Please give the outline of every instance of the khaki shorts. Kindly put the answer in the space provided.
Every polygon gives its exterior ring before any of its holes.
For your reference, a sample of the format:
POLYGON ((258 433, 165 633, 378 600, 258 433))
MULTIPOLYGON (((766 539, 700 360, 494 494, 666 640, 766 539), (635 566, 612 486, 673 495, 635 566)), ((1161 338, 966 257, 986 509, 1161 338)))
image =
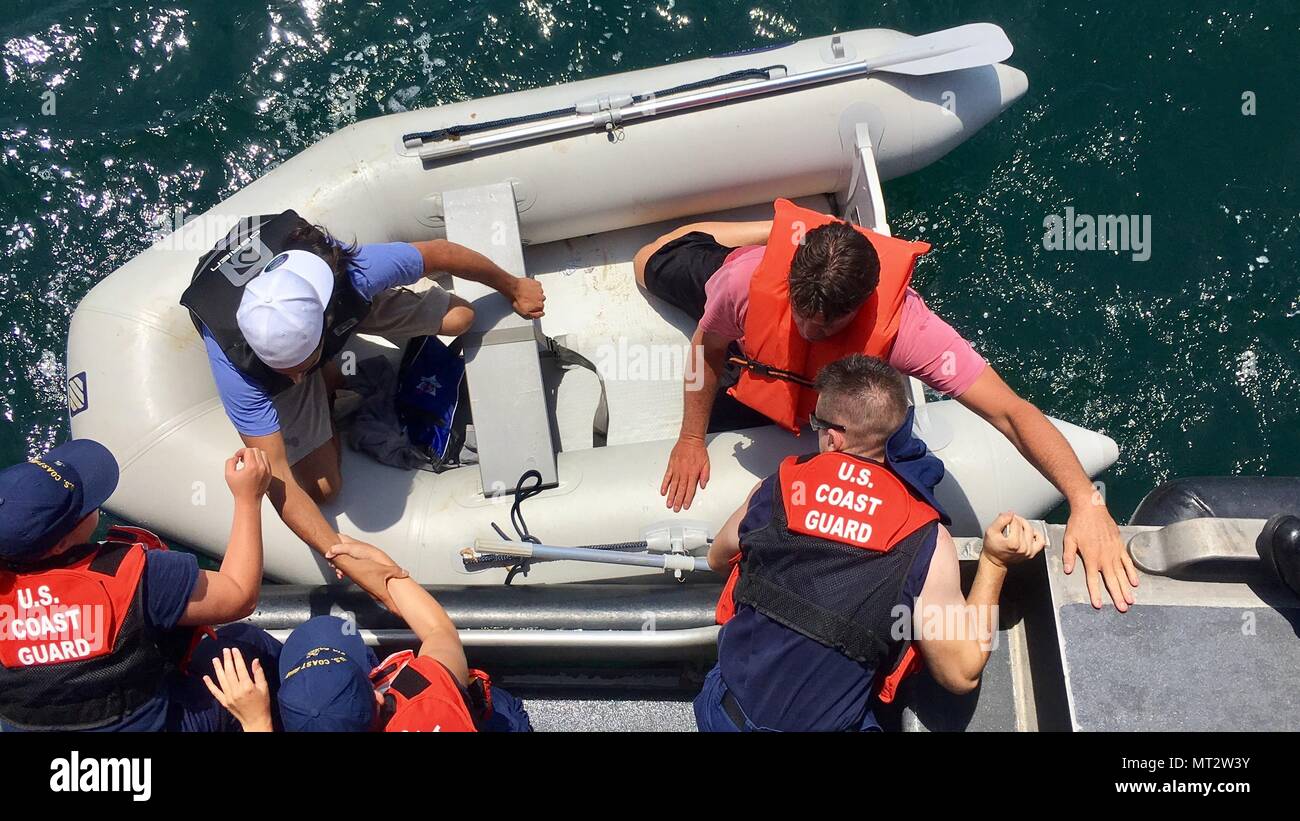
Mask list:
MULTIPOLYGON (((450 294, 435 283, 421 293, 403 287, 390 289, 375 296, 369 314, 358 325, 354 332, 382 337, 400 347, 413 336, 436 335, 449 308, 450 294)), ((302 381, 273 398, 290 466, 295 464, 329 441, 334 434, 323 370, 317 369, 302 381)))

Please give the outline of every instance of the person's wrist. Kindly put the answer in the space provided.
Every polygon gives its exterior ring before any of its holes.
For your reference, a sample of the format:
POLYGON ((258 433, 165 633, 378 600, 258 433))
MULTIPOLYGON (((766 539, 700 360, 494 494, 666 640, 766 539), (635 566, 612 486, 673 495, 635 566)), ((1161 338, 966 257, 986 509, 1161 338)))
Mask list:
POLYGON ((377 564, 386 569, 401 569, 392 557, 376 548, 373 555, 368 558, 377 564))
POLYGON ((1002 573, 1007 573, 1008 566, 1005 561, 986 549, 980 553, 980 563, 995 572, 1002 573))
POLYGON ((1105 511, 1106 507, 1105 501, 1099 490, 1091 485, 1066 495, 1071 515, 1100 509, 1105 511))
POLYGON ((394 564, 387 570, 384 583, 386 588, 393 580, 400 580, 410 578, 409 573, 398 565, 394 564))

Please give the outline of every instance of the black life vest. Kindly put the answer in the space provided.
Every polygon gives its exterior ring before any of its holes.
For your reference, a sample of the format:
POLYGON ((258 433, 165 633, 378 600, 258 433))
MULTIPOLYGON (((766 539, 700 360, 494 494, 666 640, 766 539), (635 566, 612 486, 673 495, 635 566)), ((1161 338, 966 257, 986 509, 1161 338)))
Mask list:
POLYGON ((718 622, 725 623, 742 603, 784 626, 877 670, 886 681, 904 665, 914 665, 906 642, 891 638, 904 585, 918 556, 931 556, 940 515, 882 463, 836 451, 785 459, 776 477, 771 477, 758 492, 772 492, 770 519, 745 533, 735 566, 718 605, 718 622))
MULTIPOLYGON (((311 226, 293 210, 279 214, 242 218, 230 232, 200 259, 189 286, 182 295, 180 303, 188 309, 199 333, 206 326, 222 350, 234 365, 258 383, 272 396, 293 385, 291 380, 273 370, 259 359, 247 342, 237 323, 236 316, 246 284, 262 273, 267 264, 280 252, 311 249, 288 242, 289 237, 296 231, 311 226)), ((355 328, 370 310, 370 304, 358 291, 346 271, 335 272, 334 289, 325 311, 323 352, 313 371, 342 351, 355 328)))
POLYGON ((133 528, 114 528, 105 542, 80 546, 42 563, 15 570, 0 568, 0 719, 25 730, 88 730, 121 721, 158 695, 166 676, 183 664, 184 657, 200 634, 195 630, 161 631, 147 625, 142 580, 147 549, 162 545, 153 534, 133 528))

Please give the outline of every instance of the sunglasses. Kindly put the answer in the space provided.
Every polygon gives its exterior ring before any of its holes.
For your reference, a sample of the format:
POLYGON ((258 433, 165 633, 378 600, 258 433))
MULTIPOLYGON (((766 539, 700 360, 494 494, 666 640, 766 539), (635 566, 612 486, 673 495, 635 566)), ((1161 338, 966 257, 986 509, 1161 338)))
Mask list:
POLYGON ((828 421, 820 417, 815 412, 809 413, 809 425, 813 431, 818 432, 825 430, 833 430, 841 432, 846 432, 846 426, 828 421))

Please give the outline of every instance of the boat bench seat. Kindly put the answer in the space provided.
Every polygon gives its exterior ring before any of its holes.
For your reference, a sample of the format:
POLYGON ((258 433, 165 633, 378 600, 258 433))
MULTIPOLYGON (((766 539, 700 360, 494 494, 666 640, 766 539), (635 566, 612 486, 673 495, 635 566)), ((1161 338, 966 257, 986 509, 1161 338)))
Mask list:
MULTIPOLYGON (((604 377, 609 413, 608 445, 616 445, 677 438, 681 423, 683 370, 696 322, 680 310, 649 294, 636 283, 632 259, 642 246, 687 223, 705 221, 747 221, 771 219, 773 207, 768 203, 717 213, 709 213, 544 244, 524 246, 527 270, 546 289, 546 314, 540 322, 543 333, 590 359, 604 377)), ((581 368, 552 369, 544 359, 543 377, 553 398, 560 451, 571 451, 592 447, 592 419, 601 390, 594 374, 581 368)), ((797 198, 799 205, 829 212, 833 207, 825 196, 797 198)))
MULTIPOLYGON (((473 304, 476 313, 472 328, 464 337, 465 367, 480 464, 480 477, 485 495, 499 495, 512 491, 524 473, 533 469, 540 474, 544 488, 558 483, 555 449, 537 351, 536 322, 518 316, 506 298, 484 284, 456 278, 455 293, 473 304)), ((477 251, 514 276, 526 277, 513 185, 502 183, 444 192, 442 198, 447 239, 477 251)))

